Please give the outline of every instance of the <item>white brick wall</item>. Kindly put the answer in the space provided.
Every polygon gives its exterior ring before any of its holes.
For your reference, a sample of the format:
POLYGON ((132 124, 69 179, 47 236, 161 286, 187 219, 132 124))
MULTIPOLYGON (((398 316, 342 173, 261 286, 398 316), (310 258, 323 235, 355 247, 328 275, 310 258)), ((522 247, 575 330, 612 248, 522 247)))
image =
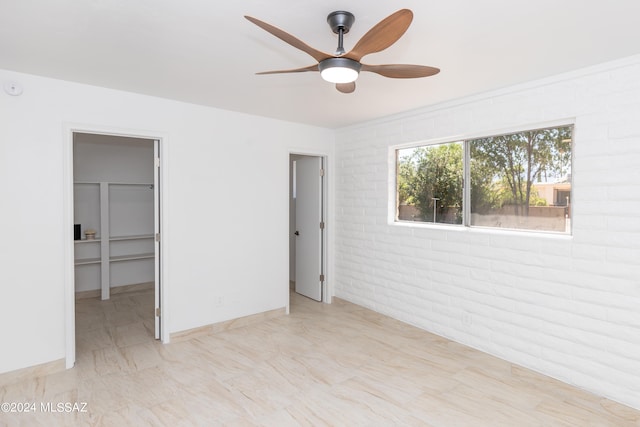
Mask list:
POLYGON ((640 56, 632 58, 344 129, 337 131, 335 295, 615 400, 640 408, 640 56), (389 201, 393 199, 389 147, 397 144, 487 134, 505 130, 515 130, 567 119, 575 120, 573 176, 573 237, 554 236, 437 226, 389 224, 389 201))

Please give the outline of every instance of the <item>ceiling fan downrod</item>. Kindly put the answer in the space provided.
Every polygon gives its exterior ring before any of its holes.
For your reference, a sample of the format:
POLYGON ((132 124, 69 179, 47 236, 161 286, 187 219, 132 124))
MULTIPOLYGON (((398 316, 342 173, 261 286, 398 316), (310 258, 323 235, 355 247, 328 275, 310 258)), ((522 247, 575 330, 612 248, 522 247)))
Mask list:
POLYGON ((346 54, 343 44, 343 36, 348 33, 355 20, 355 16, 351 13, 346 11, 334 11, 327 16, 327 21, 331 28, 334 33, 338 35, 338 46, 335 55, 340 56, 346 54))

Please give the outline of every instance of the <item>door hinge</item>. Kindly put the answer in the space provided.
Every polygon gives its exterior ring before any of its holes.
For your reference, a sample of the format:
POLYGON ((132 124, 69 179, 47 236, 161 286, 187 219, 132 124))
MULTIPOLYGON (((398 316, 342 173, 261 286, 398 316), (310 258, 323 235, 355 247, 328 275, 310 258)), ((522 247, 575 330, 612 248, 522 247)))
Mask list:
POLYGON ((159 157, 155 157, 154 162, 156 168, 160 167, 160 159, 159 157))
POLYGON ((325 281, 325 277, 324 274, 321 274, 320 277, 320 282, 324 282, 325 281))
POLYGON ((325 174, 325 173, 324 169, 320 169, 320 175, 322 178, 325 174))
POLYGON ((320 221, 320 229, 323 230, 325 229, 325 224, 323 220, 321 223, 320 221))
POLYGON ((160 242, 160 233, 156 233, 155 236, 155 240, 156 242, 160 242))
POLYGON ((156 317, 160 317, 160 315, 161 311, 159 307, 155 309, 155 315, 156 317))

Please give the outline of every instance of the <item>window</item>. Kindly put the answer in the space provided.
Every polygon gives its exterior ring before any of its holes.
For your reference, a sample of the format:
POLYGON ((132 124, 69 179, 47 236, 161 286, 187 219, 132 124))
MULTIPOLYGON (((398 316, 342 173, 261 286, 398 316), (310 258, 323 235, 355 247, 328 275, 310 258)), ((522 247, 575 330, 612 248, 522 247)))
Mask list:
POLYGON ((462 142, 448 143, 397 150, 398 167, 397 172, 398 194, 398 220, 406 220, 439 223, 462 224, 463 212, 463 163, 464 155, 462 142))
POLYGON ((561 126, 440 144, 427 145, 396 150, 397 221, 415 221, 485 227, 566 233, 570 232, 572 126, 561 126), (470 182, 467 189, 463 183, 470 182))

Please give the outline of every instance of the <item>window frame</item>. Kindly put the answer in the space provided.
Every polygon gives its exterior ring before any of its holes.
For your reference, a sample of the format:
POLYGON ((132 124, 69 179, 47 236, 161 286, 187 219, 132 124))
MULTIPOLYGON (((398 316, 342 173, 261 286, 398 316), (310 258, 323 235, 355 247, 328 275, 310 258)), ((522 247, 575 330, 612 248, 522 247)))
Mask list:
POLYGON ((540 130, 567 127, 571 127, 571 137, 570 174, 571 178, 570 201, 574 199, 574 166, 576 131, 575 119, 566 119, 550 122, 540 123, 486 132, 469 134, 458 136, 440 138, 394 145, 389 147, 390 173, 389 224, 398 226, 447 228, 453 230, 474 230, 497 231, 501 233, 523 233, 529 235, 543 235, 571 237, 573 233, 573 222, 574 214, 573 201, 570 202, 569 218, 570 226, 568 230, 563 232, 559 231, 521 228, 494 227, 471 224, 471 142, 477 139, 490 138, 540 130), (399 156, 400 150, 440 145, 461 142, 463 147, 463 155, 462 164, 463 168, 462 223, 458 224, 403 220, 399 220, 399 190, 398 186, 399 156))

